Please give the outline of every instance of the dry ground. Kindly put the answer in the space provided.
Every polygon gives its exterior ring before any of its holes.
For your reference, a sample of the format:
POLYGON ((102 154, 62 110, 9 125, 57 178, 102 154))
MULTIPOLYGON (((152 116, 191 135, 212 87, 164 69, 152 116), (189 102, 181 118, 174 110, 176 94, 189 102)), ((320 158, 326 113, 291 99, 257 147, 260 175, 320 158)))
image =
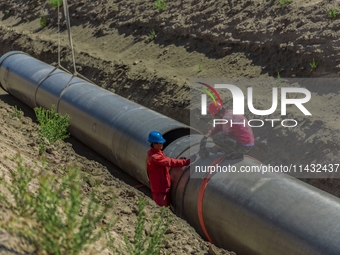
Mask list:
MULTIPOLYGON (((70 1, 69 7, 77 71, 100 86, 184 123, 189 124, 189 90, 190 78, 240 77, 245 78, 265 78, 281 76, 286 78, 295 77, 339 78, 339 31, 340 19, 330 19, 327 15, 328 10, 339 7, 338 1, 295 1, 281 8, 279 0, 177 1, 170 1, 163 13, 154 8, 154 1, 143 0, 135 1, 103 0, 91 1, 70 1), (318 62, 317 68, 313 70, 309 64, 314 60, 318 62), (152 29, 157 36, 152 41, 149 36, 152 29)), ((257 145, 251 154, 266 164, 311 163, 338 163, 339 155, 339 87, 324 84, 312 87, 312 100, 307 108, 313 113, 312 117, 298 116, 299 125, 293 129, 278 128, 272 129, 268 127, 254 130, 257 145)), ((52 8, 46 1, 34 0, 16 0, 0 2, 0 54, 15 50, 21 50, 47 63, 56 65, 58 58, 57 10, 52 8), (38 20, 45 15, 48 19, 48 25, 42 29, 38 20)), ((123 232, 132 233, 136 216, 136 202, 138 197, 148 195, 147 189, 137 190, 129 186, 138 184, 93 151, 71 137, 51 150, 50 156, 60 164, 77 161, 91 178, 98 179, 105 188, 112 188, 119 198, 112 213, 119 216, 120 220, 113 229, 119 238, 123 232)), ((33 111, 3 91, 0 96, 1 118, 0 140, 2 171, 12 165, 3 159, 5 155, 12 155, 18 150, 29 160, 38 159, 37 126, 33 111), (11 117, 16 105, 25 112, 25 117, 21 120, 11 117)), ((208 250, 208 243, 203 241, 184 220, 176 219, 169 237, 168 249, 174 254, 205 254, 208 250)), ((72 60, 64 20, 61 18, 61 64, 72 71, 72 60)), ((305 179, 310 183, 339 197, 338 179, 305 179)), ((268 86, 258 87, 257 103, 266 102, 270 91, 268 86)), ((15 242, 12 247, 0 244, 0 249, 10 252, 12 248, 23 252, 15 242)), ((147 213, 160 211, 150 199, 147 213)), ((297 113, 297 109, 291 109, 293 115, 297 113)))

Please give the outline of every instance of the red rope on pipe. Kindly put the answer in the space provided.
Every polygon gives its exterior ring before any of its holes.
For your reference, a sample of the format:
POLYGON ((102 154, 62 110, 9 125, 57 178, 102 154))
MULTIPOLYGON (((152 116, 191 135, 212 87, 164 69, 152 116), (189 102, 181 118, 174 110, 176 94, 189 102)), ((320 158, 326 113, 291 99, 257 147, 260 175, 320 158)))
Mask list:
MULTIPOLYGON (((198 215, 200 224, 203 231, 206 237, 209 241, 210 243, 214 244, 206 229, 203 217, 203 202, 204 194, 206 187, 211 175, 211 172, 209 172, 206 177, 202 180, 201 186, 199 191, 198 200, 198 215)), ((220 163, 225 159, 226 155, 225 154, 220 157, 216 159, 212 162, 211 166, 215 166, 220 163)))

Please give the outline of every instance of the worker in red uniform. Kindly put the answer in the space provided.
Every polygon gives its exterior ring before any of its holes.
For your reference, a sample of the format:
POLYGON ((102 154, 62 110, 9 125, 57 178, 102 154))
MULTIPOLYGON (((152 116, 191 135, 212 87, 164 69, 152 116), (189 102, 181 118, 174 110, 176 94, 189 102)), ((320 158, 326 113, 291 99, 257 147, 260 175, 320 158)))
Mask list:
POLYGON ((147 154, 147 171, 150 183, 152 194, 153 199, 157 205, 166 207, 170 206, 170 191, 171 181, 169 171, 169 167, 181 167, 186 166, 190 164, 190 160, 194 161, 196 157, 195 155, 188 159, 175 159, 167 157, 162 150, 163 149, 163 145, 166 141, 162 136, 161 132, 153 131, 149 133, 148 141, 151 147, 147 154))
POLYGON ((221 119, 227 120, 228 122, 224 124, 216 124, 215 127, 211 128, 208 132, 202 139, 200 145, 200 151, 199 153, 200 157, 204 158, 208 156, 210 152, 215 153, 220 151, 224 151, 227 155, 227 159, 234 159, 243 158, 244 154, 249 152, 254 145, 254 137, 252 129, 248 124, 247 118, 243 115, 233 115, 233 110, 225 110, 220 102, 212 102, 209 106, 209 110, 210 114, 216 118, 221 119), (206 148, 207 137, 210 137, 211 135, 216 146, 209 151, 206 148))

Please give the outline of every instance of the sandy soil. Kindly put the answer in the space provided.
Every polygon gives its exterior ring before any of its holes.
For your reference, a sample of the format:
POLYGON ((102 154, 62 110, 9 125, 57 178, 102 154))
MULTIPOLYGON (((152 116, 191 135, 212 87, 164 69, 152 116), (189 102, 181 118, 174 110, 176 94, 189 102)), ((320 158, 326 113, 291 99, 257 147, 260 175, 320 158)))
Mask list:
MULTIPOLYGON (((278 1, 255 0, 203 1, 170 1, 163 12, 156 10, 153 1, 142 0, 136 1, 104 0, 89 1, 70 1, 69 7, 77 71, 100 86, 184 123, 189 124, 190 108, 189 90, 190 78, 230 77, 263 78, 277 77, 277 73, 286 78, 297 77, 339 78, 339 19, 332 20, 327 17, 327 10, 340 7, 337 1, 295 1, 281 8, 278 1), (314 58, 318 63, 318 68, 312 69, 310 64, 314 58), (151 29, 157 34, 154 40, 149 39, 151 29), (200 73, 198 62, 203 67, 200 73)), ((312 117, 298 116, 299 125, 295 129, 273 128, 254 129, 257 147, 249 154, 268 164, 278 164, 339 163, 339 128, 338 121, 340 100, 337 87, 324 85, 312 86, 312 100, 306 107, 313 113, 312 117)), ((47 63, 55 65, 58 60, 58 44, 57 11, 44 1, 36 0, 0 2, 0 55, 12 50, 21 50, 47 63), (42 16, 48 17, 49 24, 43 29, 38 22, 42 16)), ((66 164, 71 161, 81 164, 90 177, 102 181, 103 188, 112 188, 119 198, 113 213, 120 216, 120 221, 113 230, 119 238, 125 230, 131 235, 136 217, 136 202, 138 197, 150 195, 147 189, 138 190, 131 187, 137 183, 93 151, 71 137, 53 149, 52 155, 59 163, 66 164)), ((0 96, 1 122, 0 138, 1 157, 18 150, 28 158, 38 158, 37 126, 33 111, 3 91, 0 96), (15 104, 24 111, 26 117, 20 120, 11 117, 15 104)), ((174 254, 203 254, 208 252, 208 243, 202 240, 184 220, 176 219, 169 237, 168 249, 174 254)), ((73 71, 72 61, 65 23, 62 18, 60 39, 62 65, 73 71)), ((305 181, 340 197, 339 179, 305 179, 305 181)), ((268 86, 261 87, 256 100, 265 107, 270 90, 268 86)), ((158 212, 159 208, 149 199, 148 212, 158 212)), ((0 244, 0 248, 9 252, 12 248, 0 244)), ((5 160, 1 160, 3 169, 10 166, 5 160)), ((198 121, 202 132, 207 126, 198 121)), ((298 113, 296 109, 290 109, 292 116, 298 113)), ((247 111, 247 118, 254 117, 247 111)), ((228 251, 216 250, 227 255, 228 251)))

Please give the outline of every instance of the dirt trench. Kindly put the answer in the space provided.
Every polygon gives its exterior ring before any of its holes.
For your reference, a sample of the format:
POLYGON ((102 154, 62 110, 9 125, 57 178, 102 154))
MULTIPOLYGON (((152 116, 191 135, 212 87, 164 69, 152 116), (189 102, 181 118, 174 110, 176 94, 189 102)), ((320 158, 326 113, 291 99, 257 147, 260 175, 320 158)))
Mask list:
MULTIPOLYGON (((187 80, 182 84, 176 83, 173 77, 159 73, 148 72, 146 65, 142 61, 138 63, 120 60, 108 61, 83 51, 76 51, 77 71, 100 86, 126 98, 190 126, 190 114, 195 115, 190 110, 190 103, 189 96, 190 90, 187 80)), ((275 165, 295 163, 300 164, 335 162, 338 157, 338 143, 337 126, 329 126, 326 120, 318 117, 324 117, 320 114, 314 118, 299 118, 301 128, 293 130, 267 127, 253 130, 258 145, 249 153, 264 163, 275 165), (311 146, 314 142, 315 147, 311 146)), ((15 27, 9 28, 3 26, 0 31, 3 45, 2 54, 14 49, 23 51, 42 61, 56 65, 57 53, 58 48, 57 43, 49 40, 42 34, 39 39, 29 33, 16 31, 15 27)), ((69 70, 74 70, 68 46, 61 46, 61 64, 69 70)), ((318 180, 305 180, 335 195, 339 194, 338 187, 318 184, 318 180)), ((196 121, 195 126, 204 133, 207 129, 206 119, 196 121)), ((226 99, 228 106, 232 106, 230 100, 226 99)), ((252 118, 248 111, 248 118, 252 118)), ((335 105, 336 101, 330 105, 335 105)), ((321 183, 326 182, 322 179, 321 183)))
MULTIPOLYGON (((185 1, 168 3, 167 11, 161 12, 155 11, 152 1, 104 1, 70 1, 70 13, 77 71, 98 85, 128 99, 186 124, 190 124, 190 78, 231 77, 263 78, 277 77, 278 71, 282 77, 338 77, 338 33, 339 19, 330 20, 325 10, 338 6, 337 2, 327 1, 312 1, 302 4, 294 3, 283 8, 275 1, 185 1), (309 65, 314 58, 319 64, 315 70, 309 65), (150 41, 149 34, 153 28, 157 37, 150 41), (197 66, 200 62, 202 70, 197 66)), ((339 128, 337 122, 339 101, 337 97, 338 90, 319 87, 312 91, 327 105, 321 106, 317 104, 312 109, 318 113, 311 118, 299 117, 299 126, 295 129, 270 128, 254 129, 257 145, 250 154, 267 164, 299 164, 339 162, 339 128)), ((23 51, 48 64, 56 65, 58 56, 57 12, 44 1, 21 1, 1 2, 0 7, 3 11, 0 16, 0 54, 15 50, 23 51), (40 17, 47 16, 50 23, 43 29, 39 23, 40 17)), ((73 139, 56 149, 58 159, 66 163, 73 160, 82 161, 88 158, 83 169, 95 169, 103 175, 103 184, 116 187, 122 199, 128 199, 127 205, 119 204, 118 214, 127 216, 115 230, 120 235, 127 224, 132 227, 127 218, 136 216, 129 208, 134 208, 136 197, 142 195, 137 191, 131 192, 131 188, 108 174, 114 167, 94 152, 73 139)), ((209 245, 196 236, 190 236, 191 228, 178 219, 179 225, 175 225, 175 241, 168 244, 174 254, 205 253, 209 245), (181 242, 182 235, 194 240, 181 242)), ((61 22, 61 64, 69 70, 74 70, 64 22, 61 22)), ((336 196, 340 196, 338 179, 303 179, 307 182, 336 196)), ((30 130, 26 130, 21 138, 10 138, 18 142, 19 147, 30 151, 33 143, 32 155, 37 155, 36 141, 30 130)), ((4 115, 9 119, 11 112, 10 107, 21 103, 4 95, 2 99, 4 115)), ((17 128, 18 123, 9 120, 8 132, 3 131, 5 136, 17 128)), ((197 119, 197 124, 203 132, 207 130, 206 121, 197 119)), ((31 110, 21 104, 27 115, 34 120, 31 110)), ((267 92, 257 100, 262 103, 267 92)), ((36 128, 36 124, 20 123, 36 128)), ((232 106, 231 102, 226 98, 227 105, 232 106)), ((248 118, 256 117, 247 112, 248 118)), ((151 211, 158 207, 151 207, 151 211)), ((128 177, 119 177, 124 180, 128 177)))

